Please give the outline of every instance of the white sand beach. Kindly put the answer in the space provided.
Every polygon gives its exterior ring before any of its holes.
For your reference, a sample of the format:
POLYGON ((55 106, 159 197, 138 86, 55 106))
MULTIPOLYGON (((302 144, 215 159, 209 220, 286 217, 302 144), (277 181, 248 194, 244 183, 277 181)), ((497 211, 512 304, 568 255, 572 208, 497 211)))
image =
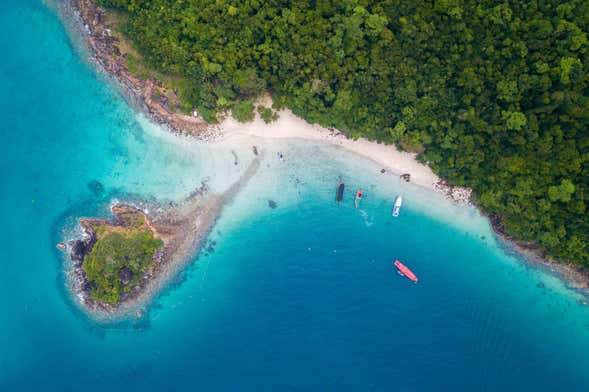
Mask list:
POLYGON ((394 145, 381 144, 361 138, 357 140, 349 139, 342 133, 336 130, 330 130, 315 124, 311 124, 293 114, 290 110, 283 109, 279 113, 279 119, 269 124, 264 123, 262 119, 257 115, 254 121, 247 123, 239 123, 230 116, 220 124, 221 140, 237 135, 246 135, 264 138, 294 138, 325 142, 345 149, 368 158, 380 165, 385 169, 400 175, 406 173, 410 174, 412 183, 431 189, 437 189, 436 185, 441 179, 434 174, 430 168, 416 160, 416 154, 399 151, 394 145))

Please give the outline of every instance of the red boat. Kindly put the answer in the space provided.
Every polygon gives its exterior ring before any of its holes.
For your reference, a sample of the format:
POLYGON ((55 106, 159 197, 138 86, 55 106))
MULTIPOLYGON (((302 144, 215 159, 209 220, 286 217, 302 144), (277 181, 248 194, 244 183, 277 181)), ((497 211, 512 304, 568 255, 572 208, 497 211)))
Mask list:
POLYGON ((404 276, 416 283, 418 282, 418 278, 416 276, 409 268, 399 261, 395 260, 394 264, 397 268, 400 275, 404 276))

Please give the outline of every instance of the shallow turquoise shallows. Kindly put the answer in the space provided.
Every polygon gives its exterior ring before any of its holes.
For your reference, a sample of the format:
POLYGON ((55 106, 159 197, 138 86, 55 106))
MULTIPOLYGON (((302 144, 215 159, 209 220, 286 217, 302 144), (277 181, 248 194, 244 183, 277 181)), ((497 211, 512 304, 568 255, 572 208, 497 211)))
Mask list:
POLYGON ((258 142, 266 153, 261 170, 224 211, 210 236, 211 250, 201 255, 150 306, 144 319, 109 324, 92 321, 79 310, 64 284, 64 260, 54 245, 72 230, 77 217, 93 214, 107 215, 107 206, 115 199, 179 200, 207 178, 218 188, 251 157, 251 147, 206 146, 170 135, 138 116, 75 47, 55 12, 41 2, 30 0, 0 1, 0 101, 2 148, 0 155, 0 391, 129 391, 133 390, 248 391, 306 390, 329 391, 512 390, 589 391, 589 311, 582 296, 566 288, 559 280, 507 254, 495 240, 485 219, 471 209, 455 206, 438 196, 401 182, 366 160, 333 148, 300 141, 258 142), (392 264, 395 258, 405 261, 421 279, 417 285, 396 274, 392 264), (406 200, 398 220, 390 216, 394 195, 402 193, 406 200), (332 201, 339 176, 348 184, 343 204, 332 201), (351 199, 358 186, 367 194, 361 208, 355 209, 351 199), (234 169, 233 153, 244 159, 234 169), (283 151, 285 162, 276 159, 276 151, 283 151))

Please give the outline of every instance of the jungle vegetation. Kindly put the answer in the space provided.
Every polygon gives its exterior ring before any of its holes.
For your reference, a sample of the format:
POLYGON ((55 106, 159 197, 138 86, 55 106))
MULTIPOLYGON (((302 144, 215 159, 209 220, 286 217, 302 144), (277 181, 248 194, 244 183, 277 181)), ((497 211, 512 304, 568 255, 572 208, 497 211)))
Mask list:
POLYGON ((96 300, 114 305, 118 303, 123 293, 129 292, 142 276, 153 267, 153 258, 155 251, 163 245, 162 239, 153 238, 153 233, 148 230, 128 230, 124 232, 113 231, 106 233, 101 233, 105 228, 98 228, 99 238, 89 253, 84 257, 83 268, 90 286, 90 297, 96 300))
POLYGON ((474 0, 148 0, 100 0, 102 4, 126 15, 123 30, 154 70, 183 77, 187 81, 181 97, 210 121, 214 121, 216 113, 234 108, 236 115, 245 122, 252 118, 255 98, 264 92, 270 92, 277 107, 288 107, 308 121, 344 130, 351 137, 363 137, 396 145, 419 154, 420 159, 453 184, 472 187, 483 210, 500 217, 506 232, 521 240, 535 242, 557 259, 589 265, 589 220, 586 215, 589 192, 589 0, 534 0, 518 1, 474 0))

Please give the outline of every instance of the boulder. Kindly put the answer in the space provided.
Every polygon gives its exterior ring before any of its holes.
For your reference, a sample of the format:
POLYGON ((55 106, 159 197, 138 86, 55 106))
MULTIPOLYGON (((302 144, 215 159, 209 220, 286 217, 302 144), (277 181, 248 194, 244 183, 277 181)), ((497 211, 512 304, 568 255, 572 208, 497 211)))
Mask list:
POLYGON ((86 241, 79 239, 78 240, 74 240, 72 245, 71 250, 70 256, 72 260, 80 264, 83 260, 87 250, 87 245, 86 241))
POLYGON ((132 281, 134 275, 132 270, 125 266, 123 266, 119 271, 119 277, 121 280, 122 285, 126 285, 132 281))

